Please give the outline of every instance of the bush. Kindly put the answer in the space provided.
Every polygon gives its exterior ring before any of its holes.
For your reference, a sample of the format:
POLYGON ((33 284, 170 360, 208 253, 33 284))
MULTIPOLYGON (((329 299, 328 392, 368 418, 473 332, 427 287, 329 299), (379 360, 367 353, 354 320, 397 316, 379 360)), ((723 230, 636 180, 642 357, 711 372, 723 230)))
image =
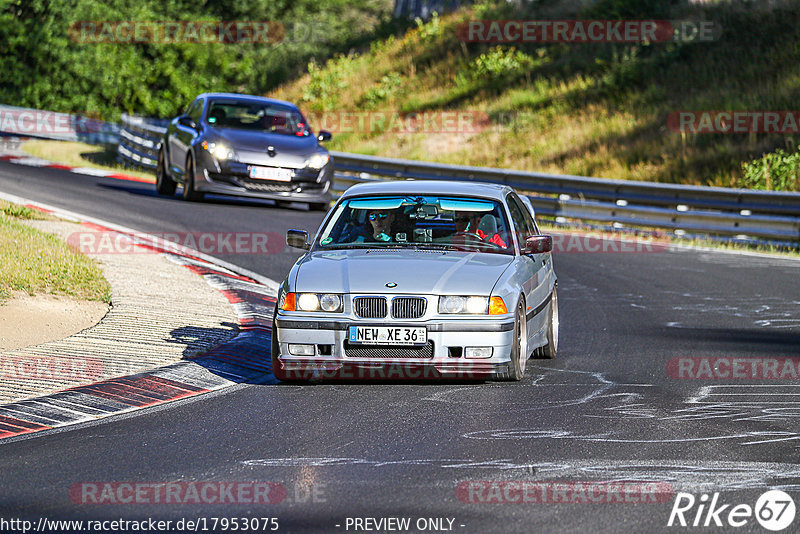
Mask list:
POLYGON ((509 82, 516 80, 531 70, 536 63, 533 58, 513 47, 506 47, 496 46, 482 54, 465 66, 456 76, 456 85, 461 88, 480 86, 494 87, 498 88, 509 82))
MULTIPOLYGON (((199 93, 209 91, 225 91, 265 94, 293 76, 301 75, 309 60, 323 61, 350 48, 350 43, 367 38, 391 17, 391 4, 386 0, 298 0, 291 2, 264 0, 245 0, 232 4, 214 0, 198 3, 180 1, 160 2, 153 0, 110 0, 100 3, 93 0, 72 0, 68 2, 49 0, 3 0, 0 4, 0 91, 0 103, 101 117, 106 120, 117 120, 121 112, 163 117, 172 116, 199 93), (287 36, 280 43, 158 43, 136 42, 104 43, 80 42, 79 33, 70 33, 71 24, 82 21, 275 21, 283 24, 287 36)), ((324 97, 336 88, 317 87, 324 97)))
POLYGON ((800 182, 800 151, 789 153, 779 148, 773 153, 765 154, 761 158, 742 164, 743 175, 741 181, 741 187, 763 190, 779 190, 796 191, 800 182))

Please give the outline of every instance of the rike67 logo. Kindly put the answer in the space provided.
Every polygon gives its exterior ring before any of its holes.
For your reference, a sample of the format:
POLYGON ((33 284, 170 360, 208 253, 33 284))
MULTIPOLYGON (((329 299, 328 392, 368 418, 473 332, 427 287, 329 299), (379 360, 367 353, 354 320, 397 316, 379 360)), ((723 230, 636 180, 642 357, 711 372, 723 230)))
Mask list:
POLYGON ((720 500, 720 493, 714 493, 710 499, 708 494, 702 494, 699 499, 689 493, 681 492, 677 493, 670 515, 667 526, 718 527, 726 526, 736 528, 748 525, 754 517, 762 527, 771 531, 782 531, 792 524, 796 511, 795 504, 791 496, 781 490, 770 490, 760 495, 754 506, 742 503, 733 505, 729 503, 723 504, 720 500))

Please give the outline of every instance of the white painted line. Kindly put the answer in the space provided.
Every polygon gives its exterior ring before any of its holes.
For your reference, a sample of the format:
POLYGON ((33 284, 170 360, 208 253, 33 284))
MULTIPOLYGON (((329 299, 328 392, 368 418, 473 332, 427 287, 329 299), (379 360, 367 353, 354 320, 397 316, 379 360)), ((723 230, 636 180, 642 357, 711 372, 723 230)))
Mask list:
POLYGON ((70 172, 87 175, 103 177, 110 176, 116 172, 98 169, 83 167, 70 168, 70 172))
POLYGON ((15 158, 9 161, 13 163, 18 164, 29 166, 39 167, 43 167, 51 164, 51 162, 47 160, 42 159, 33 157, 21 157, 19 158, 15 158))

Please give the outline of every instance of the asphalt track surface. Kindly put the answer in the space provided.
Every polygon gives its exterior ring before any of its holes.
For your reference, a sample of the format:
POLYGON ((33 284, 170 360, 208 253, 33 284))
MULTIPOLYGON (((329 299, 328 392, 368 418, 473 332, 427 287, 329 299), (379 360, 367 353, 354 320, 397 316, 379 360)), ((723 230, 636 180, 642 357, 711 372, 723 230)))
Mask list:
MULTIPOLYGON (((1 518, 112 519, 278 518, 279 532, 321 531, 356 532, 353 518, 410 518, 412 531, 444 532, 417 522, 419 518, 443 518, 453 532, 618 532, 693 530, 666 526, 678 491, 719 496, 719 504, 750 504, 769 487, 785 490, 800 504, 800 383, 797 379, 678 379, 668 373, 669 360, 680 357, 773 358, 800 357, 800 261, 693 251, 666 251, 655 253, 561 253, 553 259, 559 279, 561 331, 558 359, 530 362, 522 383, 325 383, 310 385, 245 385, 121 417, 0 442, 0 514, 1 518), (281 483, 287 494, 278 504, 81 504, 70 497, 70 488, 85 482, 173 482, 178 481, 265 481, 281 483), (659 482, 673 493, 655 503, 618 502, 612 489, 599 503, 580 503, 573 490, 551 502, 480 503, 492 493, 464 493, 463 488, 472 481, 535 481, 548 483, 618 481, 659 482)), ((256 203, 217 199, 198 204, 156 196, 152 185, 0 163, 0 190, 148 232, 284 232, 288 228, 315 229, 323 214, 256 203)), ((221 258, 280 281, 298 254, 288 249, 272 255, 225 255, 221 258)), ((752 516, 737 532, 766 532, 752 516)), ((691 525, 698 507, 685 514, 691 525)), ((786 531, 798 530, 799 516, 786 531)))

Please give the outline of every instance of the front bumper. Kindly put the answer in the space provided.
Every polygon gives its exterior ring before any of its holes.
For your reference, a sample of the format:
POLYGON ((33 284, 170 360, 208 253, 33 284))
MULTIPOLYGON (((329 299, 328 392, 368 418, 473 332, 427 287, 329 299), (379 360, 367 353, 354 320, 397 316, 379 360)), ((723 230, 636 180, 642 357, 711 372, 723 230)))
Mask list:
POLYGON ((254 198, 321 203, 325 203, 331 201, 331 189, 333 170, 333 166, 331 162, 318 172, 309 171, 305 169, 294 169, 291 181, 287 182, 274 180, 252 179, 248 177, 248 164, 236 162, 217 163, 212 161, 205 164, 196 179, 196 189, 205 192, 240 196, 254 198))
POLYGON ((279 313, 276 318, 277 327, 273 335, 277 336, 278 363, 290 378, 303 379, 315 378, 366 379, 405 379, 448 378, 486 380, 508 371, 513 340, 513 317, 410 322, 378 322, 366 319, 321 319, 313 316, 283 315, 279 313), (348 341, 348 326, 426 326, 429 346, 418 348, 394 345, 351 345, 348 341), (490 358, 473 359, 465 357, 466 347, 492 347, 492 354, 490 358), (314 345, 314 355, 297 356, 289 353, 289 344, 314 345))

